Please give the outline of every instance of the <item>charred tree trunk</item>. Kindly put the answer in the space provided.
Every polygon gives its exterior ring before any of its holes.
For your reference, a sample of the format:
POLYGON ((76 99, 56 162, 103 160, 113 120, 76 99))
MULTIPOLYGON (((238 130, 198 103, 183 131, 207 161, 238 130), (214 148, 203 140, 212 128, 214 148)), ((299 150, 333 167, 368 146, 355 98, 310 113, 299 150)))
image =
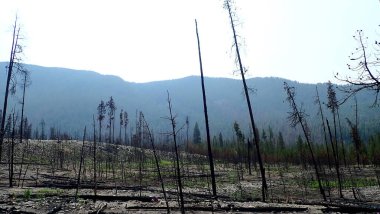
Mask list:
POLYGON ((340 139, 342 150, 343 159, 344 163, 344 166, 347 167, 346 155, 344 142, 343 140, 342 131, 340 119, 339 109, 337 109, 338 127, 339 126, 340 139))
POLYGON ((15 114, 13 111, 12 116, 11 141, 10 153, 9 170, 9 187, 13 187, 14 168, 14 153, 15 135, 16 129, 15 131, 16 121, 15 114))
POLYGON ((171 100, 169 94, 169 92, 166 93, 168 93, 168 97, 167 99, 170 117, 167 118, 170 120, 172 128, 172 132, 171 135, 173 136, 174 146, 176 158, 176 169, 178 185, 180 200, 180 205, 181 213, 183 214, 185 213, 184 204, 183 194, 182 189, 182 185, 180 167, 179 156, 177 144, 177 134, 176 125, 175 116, 173 116, 172 109, 171 100))
POLYGON ((243 68, 242 61, 240 56, 239 47, 237 40, 237 34, 236 36, 235 26, 229 0, 226 0, 226 5, 229 15, 231 26, 233 32, 234 44, 241 74, 244 88, 245 95, 249 113, 250 119, 251 124, 254 136, 255 143, 260 170, 262 182, 262 200, 265 201, 267 196, 268 196, 268 189, 265 175, 265 171, 264 164, 262 160, 260 148, 260 139, 258 131, 257 131, 254 119, 253 114, 251 103, 245 78, 245 73, 243 68))
POLYGON ((251 152, 250 154, 251 150, 251 143, 249 139, 247 139, 247 148, 248 146, 247 150, 248 148, 247 154, 247 158, 249 173, 249 175, 252 175, 251 164, 251 152))
POLYGON ((96 141, 96 134, 95 119, 93 114, 93 130, 94 134, 93 139, 94 137, 93 148, 93 167, 94 173, 93 171, 94 175, 93 173, 94 179, 94 193, 95 197, 93 198, 96 198, 97 192, 97 179, 96 162, 97 164, 96 155, 96 150, 97 146, 96 141))
POLYGON ((78 172, 77 183, 75 195, 75 201, 77 201, 78 193, 80 186, 82 166, 84 159, 83 154, 84 156, 84 149, 86 133, 86 126, 84 129, 83 139, 83 143, 81 148, 80 157, 79 171, 78 172))
POLYGON ((335 144, 331 133, 331 131, 328 119, 326 119, 326 121, 329 133, 331 145, 332 145, 332 149, 334 158, 335 168, 337 175, 338 182, 339 194, 340 198, 343 198, 342 188, 340 172, 339 165, 339 161, 336 149, 337 147, 337 143, 335 140, 335 144))
POLYGON ((198 45, 199 63, 200 63, 201 81, 202 89, 203 101, 204 113, 206 129, 207 143, 208 149, 208 153, 211 176, 212 190, 212 192, 214 197, 218 196, 217 195, 216 188, 214 165, 213 157, 210 139, 209 126, 208 117, 207 102, 205 90, 204 81, 203 70, 201 54, 200 43, 198 31, 197 21, 195 20, 196 29, 196 33, 198 45))
MULTIPOLYGON (((27 84, 28 73, 25 71, 24 70, 23 88, 23 94, 22 101, 21 106, 22 104, 21 113, 21 117, 19 134, 20 140, 20 145, 22 145, 24 133, 24 115, 25 99, 25 95, 27 84)), ((21 160, 19 172, 18 182, 18 186, 20 185, 20 181, 21 177, 23 164, 25 156, 25 152, 26 146, 23 147, 23 148, 21 160)), ((28 128, 27 126, 26 128, 28 128)))
POLYGON ((164 182, 162 178, 160 169, 159 162, 157 155, 155 146, 154 142, 154 138, 149 128, 149 126, 147 122, 146 122, 144 117, 142 114, 144 124, 146 129, 147 129, 147 133, 153 150, 154 160, 155 158, 155 163, 158 174, 159 181, 160 181, 163 194, 167 209, 167 213, 170 213, 170 210, 167 198, 165 189, 164 182))
POLYGON ((287 83, 285 81, 284 83, 284 88, 287 94, 287 99, 291 107, 293 112, 292 111, 289 117, 290 121, 291 119, 291 124, 294 128, 297 124, 300 124, 306 140, 312 159, 316 176, 318 183, 320 192, 324 200, 325 201, 326 201, 326 197, 322 184, 320 177, 320 174, 318 169, 318 165, 314 155, 312 144, 310 137, 310 131, 306 122, 305 118, 305 114, 302 110, 300 111, 297 106, 295 102, 295 92, 293 87, 289 87, 287 83))
POLYGON ((329 169, 331 170, 331 166, 330 153, 327 138, 326 126, 325 123, 324 116, 321 103, 320 100, 319 94, 317 86, 316 87, 316 91, 317 97, 316 102, 319 106, 319 111, 321 116, 323 131, 324 135, 324 139, 327 153, 329 169))
POLYGON ((2 117, 0 131, 0 163, 1 161, 2 155, 2 151, 4 136, 5 132, 4 127, 5 129, 5 124, 7 112, 7 108, 9 92, 9 88, 13 71, 14 64, 16 56, 18 43, 18 40, 20 28, 17 27, 17 16, 13 27, 12 47, 11 48, 10 60, 7 69, 8 69, 7 74, 7 79, 5 91, 4 102, 2 113, 2 117))

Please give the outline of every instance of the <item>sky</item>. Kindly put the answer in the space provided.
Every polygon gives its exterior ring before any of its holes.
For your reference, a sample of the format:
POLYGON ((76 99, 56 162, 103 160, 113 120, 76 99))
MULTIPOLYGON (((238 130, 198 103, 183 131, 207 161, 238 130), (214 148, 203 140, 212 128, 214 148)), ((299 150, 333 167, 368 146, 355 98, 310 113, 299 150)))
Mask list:
MULTIPOLYGON (((222 0, 72 0, 0 0, 0 62, 9 60, 13 22, 17 14, 21 29, 22 38, 21 43, 24 47, 23 59, 25 63, 51 67, 61 67, 94 71, 104 74, 117 75, 129 82, 146 82, 171 79, 200 74, 194 20, 197 19, 201 46, 204 75, 214 77, 240 78, 236 73, 235 56, 232 34, 227 11, 223 7, 222 0)), ((376 39, 380 39, 380 2, 376 0, 235 0, 237 23, 237 31, 241 42, 242 62, 248 70, 247 77, 280 77, 307 83, 327 82, 329 79, 335 82, 333 73, 347 73, 348 57, 358 45, 353 36, 358 29, 362 29, 369 38, 369 47, 376 39)))

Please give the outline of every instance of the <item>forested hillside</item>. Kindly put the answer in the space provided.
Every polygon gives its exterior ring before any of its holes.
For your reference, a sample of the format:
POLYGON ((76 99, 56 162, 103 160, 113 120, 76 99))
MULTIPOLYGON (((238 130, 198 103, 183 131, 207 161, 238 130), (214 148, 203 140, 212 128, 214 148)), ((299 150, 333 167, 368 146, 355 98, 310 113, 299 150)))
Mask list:
MULTIPOLYGON (((77 136, 84 126, 92 124, 92 115, 97 113, 97 107, 101 100, 107 101, 112 95, 117 107, 116 120, 121 109, 128 112, 132 129, 134 125, 136 111, 143 111, 155 131, 167 132, 169 122, 161 118, 168 114, 167 103, 167 90, 172 98, 174 111, 177 115, 177 120, 180 125, 184 124, 186 116, 189 117, 191 133, 196 122, 200 125, 201 135, 205 135, 204 131, 203 112, 200 78, 195 76, 172 80, 144 83, 135 83, 127 82, 116 76, 102 75, 95 72, 60 68, 50 68, 32 65, 25 65, 31 73, 31 85, 27 88, 25 112, 28 118, 32 123, 33 131, 37 128, 41 129, 40 123, 43 118, 45 125, 45 131, 48 136, 50 127, 54 127, 62 132, 67 132, 77 136)), ((296 88, 296 97, 298 102, 303 104, 310 121, 313 133, 318 140, 321 135, 321 120, 317 114, 318 106, 314 103, 317 85, 322 102, 326 102, 327 98, 326 84, 305 84, 274 77, 272 78, 253 78, 248 80, 248 84, 251 88, 253 108, 260 132, 264 129, 268 131, 270 126, 276 136, 280 130, 288 143, 296 140, 298 133, 290 127, 287 119, 288 105, 285 101, 285 94, 282 82, 286 81, 296 88)), ((225 138, 231 138, 233 134, 233 122, 237 121, 245 133, 248 128, 248 116, 241 82, 237 79, 219 78, 206 78, 205 82, 211 130, 212 136, 218 136, 221 132, 225 138)), ((379 130, 379 123, 376 117, 379 113, 379 107, 370 108, 373 102, 373 95, 369 93, 363 93, 358 96, 360 129, 365 138, 379 130)), ((340 108, 343 127, 347 127, 345 117, 354 120, 354 100, 350 100, 340 108)), ((4 91, 5 69, 6 63, 1 63, 0 88, 4 91)), ((11 98, 11 103, 20 102, 22 89, 18 86, 16 95, 11 98)), ((330 113, 324 105, 324 113, 329 117, 330 113)), ((337 89, 337 98, 344 96, 337 89)), ((344 129, 344 133, 348 138, 348 130, 344 129)))

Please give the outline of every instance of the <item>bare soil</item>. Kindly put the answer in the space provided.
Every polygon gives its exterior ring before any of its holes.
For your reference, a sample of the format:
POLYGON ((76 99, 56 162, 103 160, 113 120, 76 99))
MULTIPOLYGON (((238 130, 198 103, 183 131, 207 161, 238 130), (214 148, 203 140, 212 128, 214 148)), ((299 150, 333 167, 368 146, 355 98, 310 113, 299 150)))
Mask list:
MULTIPOLYGON (((137 151, 131 147, 122 147, 116 155, 120 161, 118 166, 129 170, 125 172, 126 177, 112 176, 112 170, 98 177, 97 193, 98 197, 94 197, 90 152, 88 152, 87 167, 82 177, 77 199, 75 197, 76 179, 78 168, 75 164, 76 156, 68 156, 80 144, 76 142, 67 143, 66 147, 60 147, 47 141, 41 148, 41 143, 33 143, 29 144, 29 151, 35 151, 24 160, 23 171, 20 183, 18 179, 21 160, 16 158, 14 186, 10 189, 8 179, 8 162, 2 162, 0 172, 0 213, 167 213, 167 208, 154 165, 147 160, 141 172, 133 159, 123 159, 137 151), (61 168, 53 155, 56 148, 61 148, 68 154, 61 168), (120 165, 123 160, 125 165, 120 165)), ((380 186, 372 182, 376 180, 376 169, 371 166, 357 168, 353 167, 349 170, 342 168, 345 180, 353 182, 345 185, 343 190, 344 198, 339 198, 337 189, 334 185, 334 171, 327 170, 324 175, 324 179, 330 181, 331 188, 326 191, 328 201, 323 201, 317 188, 313 185, 315 181, 312 168, 305 169, 300 166, 266 166, 269 189, 267 202, 261 202, 261 181, 258 171, 254 169, 252 175, 248 175, 248 171, 245 166, 241 170, 237 164, 217 162, 216 166, 218 198, 211 197, 210 184, 207 166, 206 157, 194 155, 182 154, 183 166, 181 170, 183 174, 185 209, 187 213, 270 213, 274 212, 285 213, 322 213, 326 212, 355 213, 380 212, 380 186), (243 178, 237 175, 243 171, 243 178)), ((176 182, 171 160, 171 154, 166 152, 159 152, 160 157, 167 162, 161 162, 161 166, 169 207, 171 213, 180 213, 176 182)), ((144 150, 144 157, 150 157, 151 150, 144 150)), ((105 148, 99 150, 99 155, 104 155, 105 148)), ((120 169, 116 168, 116 174, 121 174, 120 169)))

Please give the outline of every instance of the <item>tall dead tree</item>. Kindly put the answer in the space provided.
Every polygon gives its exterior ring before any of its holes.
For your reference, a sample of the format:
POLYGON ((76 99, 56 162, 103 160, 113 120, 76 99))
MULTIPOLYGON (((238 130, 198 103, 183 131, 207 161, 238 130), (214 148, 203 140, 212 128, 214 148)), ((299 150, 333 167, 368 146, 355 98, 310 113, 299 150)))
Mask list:
POLYGON ((211 145, 209 126, 208 116, 207 103, 206 95, 205 91, 204 80, 203 70, 201 52, 200 45, 200 41, 198 31, 197 20, 195 20, 196 32, 198 48, 199 59, 201 78, 202 91, 203 99, 204 114, 205 120, 206 132, 208 151, 209 163, 211 175, 212 187, 212 192, 214 197, 216 197, 217 196, 216 187, 213 157, 211 145))
POLYGON ((81 175, 82 167, 84 160, 84 150, 86 134, 86 128, 85 126, 84 131, 82 145, 80 153, 80 158, 79 169, 77 179, 77 181, 75 195, 75 201, 77 201, 78 193, 80 187, 81 175))
POLYGON ((128 140, 127 134, 127 130, 128 122, 129 122, 128 115, 127 111, 124 111, 123 116, 124 120, 123 118, 124 122, 124 143, 127 144, 128 140))
MULTIPOLYGON (((24 135, 24 114, 25 102, 26 86, 27 88, 30 84, 30 76, 29 72, 25 69, 22 69, 21 71, 23 76, 23 80, 22 85, 23 92, 21 104, 22 105, 21 110, 21 117, 19 133, 19 137, 20 145, 22 145, 22 143, 24 135)), ((20 184, 20 180, 25 156, 26 144, 23 148, 20 166, 19 170, 19 174, 18 181, 19 179, 18 185, 20 184)), ((25 127, 26 129, 29 127, 25 127)))
POLYGON ((351 131, 351 136, 355 146, 355 153, 358 166, 359 168, 360 164, 360 158, 362 151, 362 143, 359 132, 358 123, 358 106, 356 97, 354 97, 355 103, 355 121, 354 125, 347 117, 346 119, 348 124, 349 124, 351 131))
POLYGON ((10 135, 11 139, 9 153, 9 187, 13 187, 14 168, 14 162, 15 152, 14 154, 15 141, 16 129, 17 115, 15 115, 15 111, 14 108, 11 115, 9 115, 10 123, 11 127, 10 128, 10 135))
POLYGON ((124 125, 123 109, 121 109, 119 116, 119 126, 120 124, 119 129, 119 138, 118 140, 121 145, 122 139, 122 128, 124 125))
POLYGON ((114 143, 114 126, 115 116, 116 106, 113 97, 111 96, 109 101, 107 101, 106 105, 107 109, 108 113, 107 111, 109 122, 109 143, 114 143))
POLYGON ((18 70, 21 65, 19 62, 21 60, 18 56, 22 51, 22 46, 17 42, 19 42, 19 38, 20 28, 17 21, 18 21, 16 16, 13 28, 12 45, 11 47, 10 58, 7 68, 7 76, 5 92, 3 109, 2 110, 2 117, 0 131, 0 160, 1 162, 2 154, 2 150, 5 131, 4 131, 6 120, 8 101, 9 92, 12 92, 10 87, 11 85, 12 78, 14 78, 14 76, 15 68, 17 72, 17 68, 18 70))
POLYGON ((165 118, 168 119, 171 123, 171 125, 172 129, 171 134, 173 138, 174 144, 175 153, 176 157, 176 170, 178 186, 180 199, 180 205, 181 213, 184 214, 185 212, 184 206, 184 202, 182 188, 182 184, 180 168, 179 155, 177 143, 177 137, 176 122, 175 120, 176 116, 173 116, 171 100, 169 94, 168 90, 167 92, 167 98, 169 113, 170 116, 165 118))
POLYGON ((338 182, 339 194, 340 198, 343 198, 342 187, 341 177, 340 172, 339 160, 337 152, 337 142, 333 139, 330 126, 328 119, 326 119, 326 122, 328 129, 330 140, 332 146, 332 150, 334 159, 334 163, 337 176, 338 182))
POLYGON ((326 198, 324 190, 321 182, 320 175, 318 168, 318 165, 316 159, 314 155, 310 131, 308 127, 308 125, 305 118, 306 116, 305 112, 300 108, 296 105, 295 98, 295 91, 294 87, 290 87, 285 81, 284 83, 284 88, 287 94, 287 100, 289 103, 292 110, 293 111, 288 114, 290 114, 288 118, 290 121, 292 126, 294 127, 299 124, 301 127, 304 134, 305 139, 306 139, 310 154, 311 154, 312 160, 318 183, 320 192, 324 200, 326 201, 326 198))
POLYGON ((150 130, 149 126, 145 119, 144 115, 141 113, 142 116, 143 128, 146 129, 149 140, 151 143, 152 148, 155 161, 156 167, 158 173, 158 177, 160 181, 163 194, 167 209, 167 213, 170 213, 170 210, 166 194, 164 182, 161 175, 161 169, 160 171, 159 160, 156 151, 153 134, 152 133, 150 130))
POLYGON ((96 199, 97 191, 97 182, 96 165, 96 150, 97 146, 96 141, 96 130, 95 117, 93 114, 93 165, 94 175, 93 173, 94 181, 94 194, 96 199))
MULTIPOLYGON (((339 104, 336 97, 336 93, 333 87, 333 84, 329 81, 327 84, 327 93, 328 100, 327 107, 330 109, 333 116, 334 133, 334 137, 336 144, 336 153, 338 160, 339 158, 339 152, 338 145, 337 126, 336 119, 338 119, 339 125, 340 128, 339 106, 339 104)), ((346 158, 344 145, 341 132, 341 128, 340 130, 340 137, 341 147, 344 163, 345 167, 346 165, 346 158)))
POLYGON ((239 49, 239 45, 237 41, 237 35, 235 30, 235 26, 234 17, 230 4, 231 0, 225 0, 225 7, 227 10, 229 15, 230 21, 231 26, 233 33, 234 46, 236 51, 236 55, 240 72, 242 77, 243 87, 244 85, 244 91, 248 108, 251 126, 254 137, 254 140, 256 148, 257 153, 257 157, 259 164, 262 182, 262 200, 265 201, 267 196, 268 196, 268 189, 265 175, 265 171, 264 164, 262 160, 260 148, 260 139, 259 134, 257 130, 253 115, 253 112, 249 95, 247 84, 246 85, 245 73, 240 55, 239 49))
POLYGON ((331 164, 329 148, 327 140, 327 135, 326 128, 324 120, 324 116, 321 103, 319 94, 317 85, 316 88, 316 98, 315 103, 318 104, 319 108, 319 113, 321 117, 323 130, 324 136, 324 138, 326 149, 328 160, 329 169, 331 170, 331 164))
POLYGON ((97 118, 97 119, 99 122, 99 140, 97 141, 101 142, 101 138, 102 134, 101 129, 102 131, 102 121, 104 120, 106 112, 106 106, 103 100, 101 100, 101 101, 97 108, 98 113, 97 118))

